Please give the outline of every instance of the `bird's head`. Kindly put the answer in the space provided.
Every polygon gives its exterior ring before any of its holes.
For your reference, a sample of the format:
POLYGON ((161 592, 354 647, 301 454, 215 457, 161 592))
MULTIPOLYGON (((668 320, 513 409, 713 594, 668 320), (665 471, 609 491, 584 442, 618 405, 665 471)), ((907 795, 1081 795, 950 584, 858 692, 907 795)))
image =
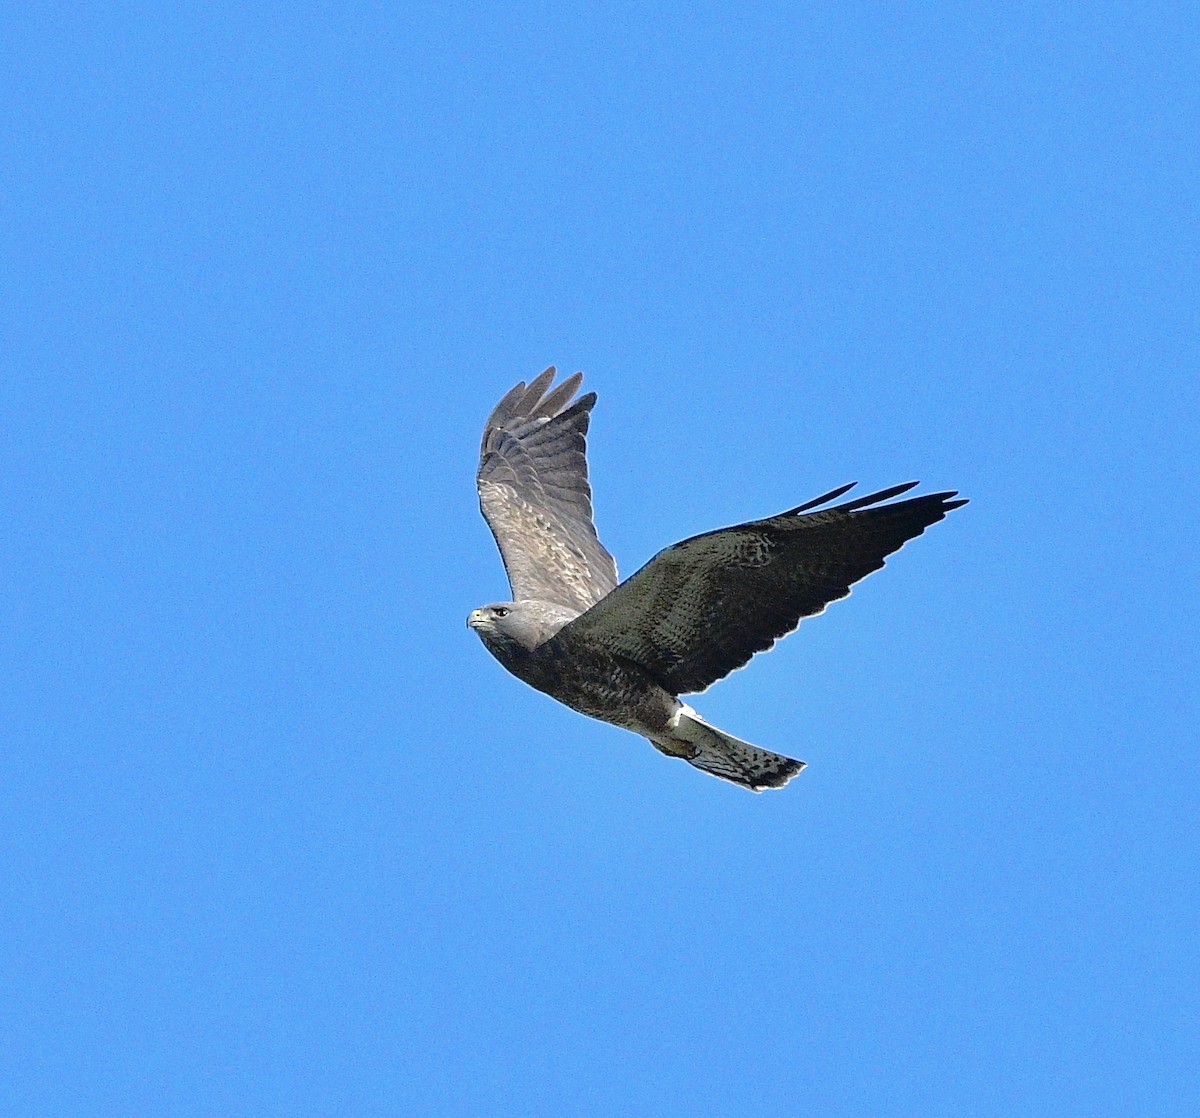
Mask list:
POLYGON ((529 619, 525 616, 520 604, 512 601, 491 604, 472 610, 467 619, 467 626, 474 630, 490 649, 502 648, 515 650, 519 648, 530 650, 537 644, 529 619))
POLYGON ((529 652, 556 633, 561 626, 574 617, 576 612, 553 604, 534 601, 493 603, 474 610, 468 616, 467 623, 494 653, 499 648, 529 652))
POLYGON ((504 626, 507 620, 518 608, 517 603, 509 602, 491 604, 472 610, 467 619, 467 626, 476 630, 489 630, 504 626))

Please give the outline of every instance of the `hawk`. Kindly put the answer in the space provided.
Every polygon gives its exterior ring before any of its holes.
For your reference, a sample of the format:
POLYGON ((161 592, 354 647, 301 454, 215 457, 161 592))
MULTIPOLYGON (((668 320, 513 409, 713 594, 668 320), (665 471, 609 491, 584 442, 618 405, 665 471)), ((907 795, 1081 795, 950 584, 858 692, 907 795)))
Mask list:
POLYGON ((854 482, 777 515, 698 535, 664 549, 623 583, 595 530, 586 459, 586 439, 595 392, 573 399, 583 377, 579 372, 555 386, 552 366, 527 385, 520 382, 498 402, 485 424, 476 479, 481 509, 500 550, 514 599, 474 609, 466 621, 500 663, 518 678, 577 711, 644 736, 664 755, 683 759, 704 772, 755 791, 784 786, 806 763, 749 744, 709 724, 678 696, 702 691, 836 600, 847 596, 853 584, 883 566, 885 558, 966 501, 947 491, 892 501, 918 484, 914 481, 831 506, 854 482))

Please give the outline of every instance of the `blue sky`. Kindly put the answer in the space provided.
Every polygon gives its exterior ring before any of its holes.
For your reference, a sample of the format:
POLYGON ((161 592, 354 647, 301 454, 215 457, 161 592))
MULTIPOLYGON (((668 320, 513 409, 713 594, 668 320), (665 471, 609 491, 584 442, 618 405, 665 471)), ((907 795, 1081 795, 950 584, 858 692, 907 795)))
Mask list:
POLYGON ((11 1115, 1194 1114, 1198 1091, 1196 574, 1199 19, 1182 5, 856 5, 293 5, 16 5, 4 14, 3 375, 0 379, 0 1106, 11 1115), (786 791, 754 797, 662 757, 637 738, 565 710, 506 675, 463 624, 470 608, 508 593, 472 488, 480 426, 499 394, 554 362, 598 392, 590 453, 599 529, 625 574, 680 537, 788 507, 850 479, 876 488, 915 478, 972 498, 842 602, 693 703, 718 726, 810 762, 786 791))

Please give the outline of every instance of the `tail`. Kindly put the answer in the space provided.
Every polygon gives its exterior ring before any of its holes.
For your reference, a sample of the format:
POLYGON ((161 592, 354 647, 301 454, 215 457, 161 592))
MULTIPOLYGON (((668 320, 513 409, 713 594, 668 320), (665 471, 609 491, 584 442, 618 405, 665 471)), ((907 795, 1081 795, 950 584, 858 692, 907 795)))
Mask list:
POLYGON ((783 786, 805 767, 805 763, 760 748, 736 738, 710 725, 686 704, 682 704, 670 722, 670 735, 651 742, 663 753, 688 760, 695 767, 714 776, 756 791, 783 786))

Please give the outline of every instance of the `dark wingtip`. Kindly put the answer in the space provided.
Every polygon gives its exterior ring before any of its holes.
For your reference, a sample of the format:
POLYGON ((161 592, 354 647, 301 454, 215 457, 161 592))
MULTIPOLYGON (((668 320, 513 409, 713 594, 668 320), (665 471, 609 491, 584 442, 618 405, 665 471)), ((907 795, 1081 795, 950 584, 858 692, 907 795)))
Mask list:
POLYGON ((544 394, 556 375, 556 370, 554 366, 549 366, 528 384, 521 400, 519 414, 527 416, 535 412, 544 394))
MULTIPOLYGON (((910 491, 918 485, 919 481, 909 481, 855 499, 836 506, 837 511, 852 512, 883 503, 910 491)), ((807 512, 836 499, 852 489, 857 483, 853 482, 837 488, 821 496, 788 510, 780 515, 795 515, 807 512)), ((965 498, 954 500, 957 496, 957 491, 947 491, 923 495, 910 499, 926 503, 940 503, 942 510, 947 512, 970 502, 965 498)))
POLYGON ((786 511, 783 515, 793 515, 802 513, 833 500, 847 492, 855 486, 858 482, 850 482, 807 502, 786 511))
POLYGON ((485 422, 481 444, 481 455, 486 449, 489 436, 494 429, 503 427, 519 410, 524 401, 527 387, 524 381, 520 381, 507 392, 494 407, 485 422))
POLYGON ((557 412, 554 418, 564 422, 582 413, 589 413, 596 402, 598 395, 594 392, 589 392, 570 403, 568 406, 557 412))
MULTIPOLYGON (((517 419, 524 420, 541 417, 551 418, 564 409, 582 381, 583 375, 580 371, 567 378, 559 386, 551 387, 557 373, 556 366, 550 365, 528 383, 520 381, 505 394, 493 409, 485 423, 481 453, 486 447, 489 433, 517 419)), ((592 403, 596 399, 593 392, 592 403)))
POLYGON ((894 497, 909 491, 919 485, 917 480, 896 485, 888 488, 856 499, 839 506, 840 510, 849 512, 889 500, 894 497))
POLYGON ((531 415, 550 418, 562 411, 577 390, 583 378, 582 372, 576 372, 567 378, 560 384, 550 390, 531 411, 531 415))
POLYGON ((956 508, 969 503, 969 499, 965 498, 954 500, 958 495, 958 491, 941 491, 935 493, 922 495, 921 499, 928 501, 937 501, 942 503, 943 508, 948 509, 956 508))

